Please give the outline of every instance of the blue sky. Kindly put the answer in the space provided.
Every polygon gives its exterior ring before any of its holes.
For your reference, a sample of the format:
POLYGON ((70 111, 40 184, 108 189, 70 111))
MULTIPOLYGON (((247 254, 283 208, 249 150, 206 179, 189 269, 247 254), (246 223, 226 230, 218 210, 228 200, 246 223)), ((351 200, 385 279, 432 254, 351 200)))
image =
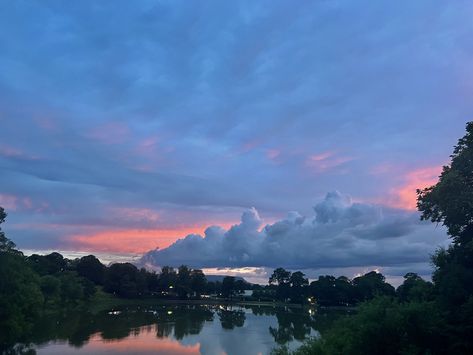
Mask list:
MULTIPOLYGON (((447 240, 444 230, 418 223, 414 205, 415 188, 432 184, 472 115, 473 2, 467 1, 318 1, 267 1, 134 1, 18 1, 0 3, 0 204, 10 213, 4 230, 22 248, 135 253, 168 246, 189 234, 203 235, 209 225, 220 225, 223 229, 218 234, 226 243, 218 248, 207 241, 201 255, 218 251, 226 257, 214 263, 203 257, 193 261, 201 267, 274 267, 266 261, 269 241, 283 249, 315 248, 320 262, 310 262, 295 252, 287 265, 316 270, 333 270, 338 267, 359 269, 376 267, 400 270, 411 266, 426 274, 429 253, 447 240), (293 210, 306 217, 303 234, 277 241, 266 226, 295 220, 293 210), (259 221, 240 237, 227 237, 233 225, 241 226, 240 215, 251 213, 259 221), (387 239, 385 225, 393 226, 402 219, 413 228, 387 239), (331 210, 337 217, 321 221, 313 207, 325 204, 339 206, 331 210), (359 207, 366 213, 366 221, 342 216, 359 207), (385 265, 374 256, 388 248, 394 261, 385 265), (333 224, 333 235, 320 230, 323 223, 333 224), (352 230, 363 229, 364 237, 358 240, 352 230), (334 243, 348 234, 356 240, 334 243), (335 257, 321 262, 326 253, 335 257)), ((153 262, 190 260, 185 247, 174 246, 153 256, 153 262)))

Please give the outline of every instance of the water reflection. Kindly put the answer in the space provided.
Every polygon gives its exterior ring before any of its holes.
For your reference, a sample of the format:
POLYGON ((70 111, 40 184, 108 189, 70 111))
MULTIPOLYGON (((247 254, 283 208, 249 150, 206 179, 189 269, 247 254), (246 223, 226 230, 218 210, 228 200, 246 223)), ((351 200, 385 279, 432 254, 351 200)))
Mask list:
POLYGON ((220 306, 217 312, 219 318, 223 329, 231 330, 237 327, 243 327, 246 319, 245 313, 243 310, 239 309, 234 310, 233 307, 228 307, 220 306))
POLYGON ((252 307, 185 305, 170 306, 142 307, 137 306, 111 310, 94 315, 86 312, 76 312, 44 317, 35 325, 34 334, 29 340, 30 346, 19 345, 14 349, 10 349, 11 353, 66 354, 70 353, 91 354, 120 353, 149 354, 259 354, 268 354, 271 349, 279 344, 286 344, 292 349, 309 336, 317 336, 317 330, 327 319, 319 322, 320 315, 310 314, 307 310, 272 307, 252 307))
POLYGON ((276 343, 283 345, 296 339, 297 340, 302 341, 311 335, 311 330, 315 328, 315 322, 309 313, 296 312, 292 309, 279 308, 274 312, 278 321, 278 328, 269 327, 269 331, 276 343))

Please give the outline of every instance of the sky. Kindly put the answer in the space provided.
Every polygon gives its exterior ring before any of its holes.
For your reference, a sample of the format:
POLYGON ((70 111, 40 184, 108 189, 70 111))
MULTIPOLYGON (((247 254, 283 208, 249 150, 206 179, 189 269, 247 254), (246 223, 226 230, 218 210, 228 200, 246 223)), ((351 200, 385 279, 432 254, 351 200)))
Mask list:
POLYGON ((376 268, 393 280, 410 271, 430 275, 429 254, 449 241, 443 227, 420 221, 415 208, 415 189, 433 184, 473 114, 473 67, 470 62, 473 54, 473 3, 469 1, 333 1, 168 1, 24 1, 0 2, 0 204, 9 214, 3 229, 21 249, 32 251, 57 250, 73 253, 100 253, 110 259, 145 254, 141 262, 149 266, 189 264, 216 273, 233 273, 263 280, 274 266, 303 270, 311 277, 326 273, 352 276, 376 268))

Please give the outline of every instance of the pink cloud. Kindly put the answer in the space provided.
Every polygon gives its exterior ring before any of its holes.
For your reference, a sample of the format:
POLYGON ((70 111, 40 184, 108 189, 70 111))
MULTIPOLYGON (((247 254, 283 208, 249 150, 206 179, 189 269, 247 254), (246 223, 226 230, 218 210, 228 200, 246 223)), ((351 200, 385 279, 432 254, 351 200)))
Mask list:
POLYGON ((6 209, 7 210, 16 210, 17 208, 18 199, 16 196, 4 194, 0 194, 0 206, 6 209))
POLYGON ((28 160, 38 160, 39 158, 40 157, 34 155, 30 155, 19 149, 11 146, 8 146, 3 144, 1 145, 0 146, 0 156, 2 156, 8 158, 16 158, 28 160))
POLYGON ((23 156, 23 152, 18 149, 11 147, 3 145, 1 146, 0 147, 0 155, 1 155, 8 158, 12 158, 19 157, 23 156))
POLYGON ((410 210, 416 210, 417 197, 416 190, 425 188, 435 184, 438 180, 438 178, 442 170, 442 166, 433 166, 431 167, 426 167, 414 170, 406 174, 404 178, 404 182, 401 186, 391 190, 391 197, 384 203, 392 207, 410 210))
POLYGON ((267 149, 266 151, 266 155, 267 159, 271 160, 272 161, 277 161, 277 160, 280 156, 281 155, 281 151, 277 149, 267 149))
POLYGON ((129 220, 138 221, 144 221, 154 223, 160 222, 160 214, 152 209, 140 208, 114 208, 112 212, 115 215, 119 218, 124 218, 129 220))
POLYGON ((21 210, 33 210, 35 207, 31 198, 27 197, 17 196, 9 194, 0 194, 0 205, 8 211, 8 210, 12 210, 16 211, 21 210))
POLYGON ((351 161, 355 158, 349 157, 337 156, 335 152, 331 151, 327 151, 309 156, 306 162, 306 166, 317 173, 321 173, 331 171, 351 161))
MULTIPOLYGON (((169 246, 177 240, 189 234, 202 234, 209 225, 207 222, 200 225, 174 228, 138 229, 109 230, 78 235, 75 235, 70 238, 70 242, 77 250, 89 250, 105 252, 111 252, 142 253, 157 248, 165 248, 169 246)), ((222 228, 229 228, 231 224, 223 224, 222 228)))
POLYGON ((117 122, 110 122, 97 126, 89 131, 86 135, 86 137, 96 140, 104 144, 111 145, 124 143, 130 136, 130 131, 129 127, 125 123, 117 122))
POLYGON ((154 137, 149 137, 145 139, 138 143, 137 147, 135 149, 136 152, 142 155, 148 155, 146 156, 154 155, 156 151, 157 144, 159 139, 157 136, 152 136, 154 137))
POLYGON ((45 131, 52 132, 58 132, 59 128, 57 124, 57 122, 50 118, 46 117, 36 117, 38 118, 34 118, 35 123, 39 126, 38 127, 45 131))

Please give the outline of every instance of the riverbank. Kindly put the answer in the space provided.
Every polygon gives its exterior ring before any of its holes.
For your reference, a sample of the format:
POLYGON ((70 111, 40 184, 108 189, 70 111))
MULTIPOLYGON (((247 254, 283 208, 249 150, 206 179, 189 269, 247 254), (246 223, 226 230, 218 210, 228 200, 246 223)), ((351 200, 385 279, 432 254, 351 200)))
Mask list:
POLYGON ((84 305, 88 311, 95 313, 117 307, 129 305, 160 306, 158 305, 218 305, 258 307, 280 307, 304 309, 315 308, 314 305, 277 302, 270 302, 266 301, 262 302, 256 301, 249 301, 234 299, 218 299, 214 298, 200 299, 166 299, 149 297, 145 298, 138 298, 130 299, 120 298, 111 294, 98 290, 92 299, 84 305))

